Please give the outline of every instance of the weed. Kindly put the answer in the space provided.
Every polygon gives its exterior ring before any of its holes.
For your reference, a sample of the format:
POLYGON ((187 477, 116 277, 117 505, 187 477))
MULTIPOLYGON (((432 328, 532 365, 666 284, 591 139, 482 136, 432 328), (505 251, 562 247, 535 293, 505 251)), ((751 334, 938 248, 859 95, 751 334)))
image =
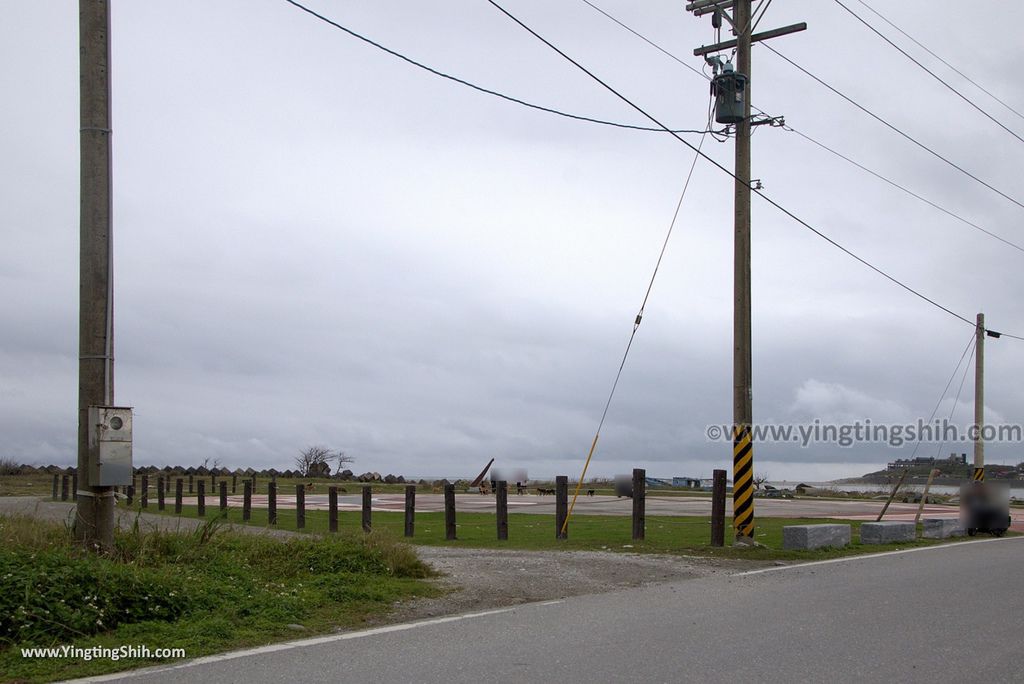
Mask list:
POLYGON ((190 657, 295 636, 285 625, 299 622, 312 633, 356 625, 370 615, 388 610, 398 599, 438 593, 436 589, 418 580, 430 573, 409 548, 381 535, 298 536, 286 539, 231 531, 216 517, 193 531, 145 530, 138 517, 127 530, 116 531, 113 553, 105 556, 90 553, 77 544, 67 526, 20 516, 0 516, 0 672, 13 679, 48 679, 124 669, 134 664, 129 659, 116 662, 22 659, 19 651, 24 646, 149 644, 154 647, 184 647, 190 657))

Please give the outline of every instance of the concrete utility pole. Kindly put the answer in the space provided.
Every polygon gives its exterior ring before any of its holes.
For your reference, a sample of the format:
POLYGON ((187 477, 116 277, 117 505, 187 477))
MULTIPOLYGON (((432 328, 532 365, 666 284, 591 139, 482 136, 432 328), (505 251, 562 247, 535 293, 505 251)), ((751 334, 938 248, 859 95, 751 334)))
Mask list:
POLYGON ((111 180, 110 81, 110 8, 107 0, 80 0, 80 299, 79 322, 78 465, 79 485, 75 536, 88 546, 106 550, 113 547, 114 499, 112 488, 94 486, 90 481, 88 433, 88 407, 113 405, 113 340, 111 180))
POLYGON ((976 345, 975 354, 976 358, 974 422, 976 433, 974 437, 974 455, 972 479, 976 481, 984 481, 984 441, 981 433, 984 422, 984 343, 986 334, 985 325, 985 318, 983 313, 978 313, 976 321, 976 345))
POLYGON ((743 118, 735 123, 734 239, 733 436, 733 523, 738 541, 752 541, 754 532, 752 409, 751 294, 751 136, 751 43, 805 30, 807 24, 801 23, 753 35, 752 0, 694 0, 685 7, 696 15, 714 14, 713 26, 720 28, 724 17, 732 26, 737 39, 695 49, 693 54, 700 56, 736 47, 736 73, 746 77, 745 87, 736 93, 743 98, 743 118))

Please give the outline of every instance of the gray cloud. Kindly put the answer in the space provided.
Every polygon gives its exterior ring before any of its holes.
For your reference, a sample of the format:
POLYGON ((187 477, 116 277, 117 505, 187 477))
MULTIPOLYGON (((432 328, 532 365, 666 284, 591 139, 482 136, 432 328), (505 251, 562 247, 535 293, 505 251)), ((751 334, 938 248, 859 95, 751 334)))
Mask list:
MULTIPOLYGON (((136 459, 145 464, 217 459, 228 465, 287 465, 298 448, 319 441, 355 455, 357 468, 421 475, 472 475, 490 456, 544 476, 580 469, 692 154, 664 135, 610 129, 529 111, 436 79, 322 25, 284 3, 115 3, 114 68, 117 397, 137 408, 136 459)), ((0 256, 0 317, 0 423, 7 456, 28 462, 74 461, 77 305, 77 13, 65 4, 19 1, 0 33, 0 83, 14 105, 4 128, 0 217, 8 247, 0 256)), ((900 420, 928 417, 971 331, 853 261, 760 201, 754 203, 755 417, 780 422, 830 417, 900 420)), ((731 401, 731 182, 704 162, 700 163, 602 437, 592 472, 607 475, 641 465, 657 475, 704 475, 729 463, 729 446, 705 441, 704 426, 729 422, 731 401)), ((1017 299, 1020 254, 910 199, 782 130, 757 131, 754 173, 773 197, 847 246, 968 317, 984 308, 994 329, 1024 331, 1017 299)), ((773 4, 768 23, 808 20, 810 31, 777 41, 779 49, 1007 192, 1024 197, 1017 144, 825 2, 773 4)), ((327 3, 310 4, 358 30, 442 69, 533 101, 593 116, 644 124, 640 117, 481 3, 327 3)), ((824 91, 763 49, 757 49, 753 91, 759 107, 1013 240, 1020 210, 954 173, 824 91)), ((701 127, 706 118, 707 84, 580 4, 529 1, 509 7, 672 126, 701 127)), ((885 10, 929 44, 1022 109, 1024 88, 1001 66, 1022 50, 1012 29, 1024 11, 1008 6, 1003 24, 915 0, 885 10)), ((855 474, 910 451, 867 445, 848 449, 759 444, 758 460, 773 477, 811 478, 855 474)), ((670 2, 635 4, 610 0, 601 5, 700 68, 689 50, 712 39, 710 28, 670 2)), ((988 410, 1013 423, 1024 404, 1020 342, 1004 338, 989 344, 988 410)), ((1018 462, 1018 445, 991 445, 989 459, 1018 462)), ((709 155, 731 166, 732 146, 707 141, 709 155)), ((1022 122, 981 96, 977 100, 1019 130, 1022 122)))

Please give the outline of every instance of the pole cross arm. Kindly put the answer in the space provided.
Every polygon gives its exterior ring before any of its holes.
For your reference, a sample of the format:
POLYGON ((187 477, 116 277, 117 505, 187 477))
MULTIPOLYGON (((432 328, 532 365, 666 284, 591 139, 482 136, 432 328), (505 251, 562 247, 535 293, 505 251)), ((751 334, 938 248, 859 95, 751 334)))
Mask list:
MULTIPOLYGON (((795 24, 751 35, 751 42, 753 43, 786 35, 806 30, 807 26, 806 21, 795 24)), ((733 39, 719 43, 694 49, 693 53, 696 57, 736 47, 738 43, 736 39, 733 39)))
POLYGON ((696 0, 687 4, 685 8, 687 12, 693 12, 695 16, 700 16, 711 13, 720 9, 732 9, 735 4, 735 0, 696 0))

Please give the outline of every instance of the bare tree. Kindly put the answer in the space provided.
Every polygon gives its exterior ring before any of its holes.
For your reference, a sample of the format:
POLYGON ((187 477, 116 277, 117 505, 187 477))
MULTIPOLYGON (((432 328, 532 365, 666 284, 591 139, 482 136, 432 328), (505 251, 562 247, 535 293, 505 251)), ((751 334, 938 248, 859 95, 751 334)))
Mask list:
POLYGON ((323 445, 313 445, 301 451, 295 459, 295 463, 298 469, 306 477, 326 477, 330 475, 332 462, 336 464, 339 469, 342 465, 353 462, 354 458, 341 451, 336 452, 323 445))
POLYGON ((759 474, 755 473, 753 476, 752 481, 755 487, 755 489, 760 490, 763 484, 768 481, 769 477, 768 475, 763 473, 759 474))

